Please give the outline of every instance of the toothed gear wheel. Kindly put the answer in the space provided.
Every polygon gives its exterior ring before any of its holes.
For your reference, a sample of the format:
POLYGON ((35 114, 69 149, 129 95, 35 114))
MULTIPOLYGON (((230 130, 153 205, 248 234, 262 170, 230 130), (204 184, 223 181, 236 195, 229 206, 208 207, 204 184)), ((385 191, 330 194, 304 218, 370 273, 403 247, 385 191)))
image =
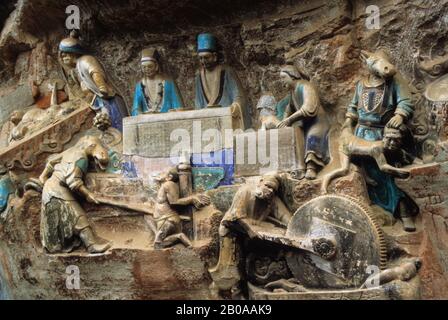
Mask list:
POLYGON ((323 251, 326 255, 320 255, 301 250, 291 250, 287 256, 287 263, 292 273, 305 287, 312 288, 340 289, 360 287, 372 273, 367 271, 368 266, 376 266, 383 270, 386 266, 387 259, 386 254, 386 244, 383 233, 371 212, 370 208, 360 201, 350 197, 338 195, 324 195, 315 198, 301 206, 295 213, 288 226, 286 234, 287 238, 306 238, 315 244, 315 252, 323 251), (322 238, 330 240, 323 243, 322 238), (334 243, 334 248, 328 244, 334 243))

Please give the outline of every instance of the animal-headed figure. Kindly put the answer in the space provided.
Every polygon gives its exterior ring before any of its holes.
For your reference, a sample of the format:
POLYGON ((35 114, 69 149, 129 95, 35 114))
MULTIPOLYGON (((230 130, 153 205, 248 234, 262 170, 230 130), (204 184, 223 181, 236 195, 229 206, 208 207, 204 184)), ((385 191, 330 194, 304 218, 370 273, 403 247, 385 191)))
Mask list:
MULTIPOLYGON (((398 129, 406 125, 412 118, 414 110, 408 85, 405 80, 401 77, 385 52, 380 50, 373 53, 361 50, 361 59, 367 65, 368 75, 357 82, 354 96, 347 110, 345 127, 349 128, 357 138, 369 141, 380 141, 379 149, 384 136, 385 128, 398 129)), ((361 165, 367 175, 366 180, 374 183, 368 183, 369 196, 373 203, 378 205, 387 211, 402 218, 405 230, 414 232, 415 226, 411 217, 418 212, 409 197, 396 186, 394 179, 389 168, 382 171, 375 159, 367 159, 361 165)), ((403 141, 413 139, 408 137, 403 137, 403 141)), ((404 145, 402 149, 407 149, 410 145, 404 145)), ((410 135, 410 131, 400 130, 406 132, 410 135)), ((396 173, 396 169, 391 171, 396 173)))
POLYGON ((102 253, 111 247, 112 243, 97 236, 90 223, 83 208, 78 202, 76 196, 84 197, 88 202, 99 204, 100 202, 96 197, 84 184, 84 178, 89 166, 89 161, 93 162, 98 170, 105 170, 109 162, 108 151, 97 137, 87 136, 80 139, 76 145, 49 160, 43 172, 39 178, 40 182, 43 186, 41 220, 41 237, 42 245, 51 253, 69 252, 84 244, 89 253, 102 253))

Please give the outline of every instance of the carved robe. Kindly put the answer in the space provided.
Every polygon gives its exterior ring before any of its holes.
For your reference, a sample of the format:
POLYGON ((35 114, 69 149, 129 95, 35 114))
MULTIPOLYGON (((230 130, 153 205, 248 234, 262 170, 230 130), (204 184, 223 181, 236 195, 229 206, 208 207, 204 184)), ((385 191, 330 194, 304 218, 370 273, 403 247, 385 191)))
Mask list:
POLYGON ((148 93, 143 81, 138 82, 135 89, 134 96, 133 104, 131 114, 133 116, 146 113, 150 111, 163 113, 173 109, 179 109, 183 108, 183 103, 182 98, 176 84, 173 79, 168 78, 164 78, 160 83, 161 88, 157 94, 161 94, 161 98, 159 102, 153 101, 148 93))
POLYGON ((303 118, 293 123, 291 127, 302 127, 305 137, 305 144, 304 157, 305 163, 312 161, 322 167, 329 161, 328 138, 328 133, 330 125, 327 115, 325 111, 320 104, 318 94, 314 87, 307 81, 302 80, 298 81, 294 90, 277 104, 276 111, 277 119, 282 120, 299 110, 303 113, 303 118))
POLYGON ((103 68, 99 62, 95 57, 88 55, 84 55, 79 58, 77 62, 77 71, 80 79, 81 89, 91 91, 95 96, 92 106, 95 110, 105 109, 108 112, 112 122, 112 127, 122 131, 122 119, 130 114, 122 97, 116 93, 116 91, 109 81, 103 68), (107 91, 107 95, 105 95, 101 92, 100 88, 107 91))
POLYGON ((214 106, 218 105, 222 107, 229 107, 235 102, 240 103, 245 129, 250 128, 251 124, 250 118, 249 107, 247 104, 245 93, 241 83, 236 73, 231 67, 223 65, 218 65, 213 71, 209 72, 204 68, 201 68, 197 74, 195 80, 195 105, 197 109, 205 108, 208 106, 214 106))
MULTIPOLYGON (((355 129, 355 135, 369 141, 377 141, 383 139, 384 128, 388 121, 397 113, 403 116, 406 122, 412 118, 414 107, 411 101, 410 93, 405 83, 399 78, 395 77, 375 87, 369 86, 366 80, 357 83, 354 96, 348 108, 346 116, 347 117, 357 121, 357 125, 355 129)), ((368 176, 376 182, 376 186, 368 185, 368 190, 369 196, 373 203, 392 213, 396 212, 399 203, 401 199, 405 199, 410 203, 412 202, 396 185, 393 177, 381 171, 373 160, 367 159, 361 163, 368 176)))
POLYGON ((67 154, 63 157, 62 161, 54 166, 52 176, 45 182, 42 195, 41 232, 41 238, 42 244, 50 253, 61 252, 69 252, 81 244, 77 235, 85 228, 90 227, 85 211, 78 202, 74 194, 84 183, 83 179, 88 170, 88 157, 80 150, 74 153, 67 154))

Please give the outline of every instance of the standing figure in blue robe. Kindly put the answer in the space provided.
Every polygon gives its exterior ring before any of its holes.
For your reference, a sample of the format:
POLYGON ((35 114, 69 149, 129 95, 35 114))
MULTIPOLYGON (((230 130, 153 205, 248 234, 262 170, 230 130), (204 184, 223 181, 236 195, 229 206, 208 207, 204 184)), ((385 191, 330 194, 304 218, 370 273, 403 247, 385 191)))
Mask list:
POLYGON ((281 80, 286 87, 290 89, 289 94, 280 101, 278 103, 276 107, 276 116, 280 121, 277 125, 278 128, 289 127, 293 127, 296 141, 296 149, 297 167, 290 173, 293 177, 299 180, 305 178, 311 180, 315 179, 319 170, 327 164, 329 160, 328 135, 330 124, 328 117, 324 109, 321 105, 317 89, 309 80, 307 76, 292 65, 288 65, 281 68, 280 73, 281 80))
POLYGON ((184 105, 182 97, 174 80, 161 72, 160 56, 157 50, 152 48, 147 48, 142 51, 141 62, 141 66, 144 76, 137 84, 135 89, 131 115, 136 116, 140 114, 155 113, 163 113, 177 109, 182 109, 184 105))
POLYGON ((128 109, 123 98, 118 94, 116 89, 110 81, 102 65, 94 56, 85 54, 85 50, 82 47, 77 37, 76 33, 72 32, 69 38, 64 39, 60 42, 59 49, 60 60, 69 89, 69 98, 82 98, 91 104, 92 109, 98 112, 107 112, 111 120, 112 126, 122 132, 122 118, 129 116, 128 109))
MULTIPOLYGON (((368 67, 369 75, 356 84, 355 93, 346 113, 346 124, 353 129, 355 135, 369 141, 375 141, 382 140, 385 126, 397 129, 402 128, 411 120, 414 110, 408 85, 400 75, 396 73, 396 68, 390 63, 387 55, 382 51, 373 52, 361 51, 361 57, 368 67)), ((371 201, 385 210, 401 218, 405 231, 415 231, 415 226, 412 216, 418 213, 418 207, 403 191, 398 188, 393 177, 381 171, 373 160, 365 159, 361 165, 367 175, 368 191, 371 201)))
POLYGON ((249 107, 247 104, 246 94, 236 73, 231 67, 223 64, 222 54, 219 50, 217 40, 215 36, 209 33, 198 34, 198 46, 197 50, 201 66, 195 77, 195 106, 197 109, 220 106, 223 107, 231 107, 233 114, 238 115, 238 109, 242 117, 243 130, 251 127, 251 119, 249 107))

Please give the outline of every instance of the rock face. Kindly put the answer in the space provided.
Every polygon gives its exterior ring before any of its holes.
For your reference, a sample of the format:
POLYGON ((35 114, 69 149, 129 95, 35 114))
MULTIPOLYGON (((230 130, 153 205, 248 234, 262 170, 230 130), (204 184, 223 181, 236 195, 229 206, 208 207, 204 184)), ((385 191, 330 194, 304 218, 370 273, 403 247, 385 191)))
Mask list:
MULTIPOLYGON (((197 68, 196 37, 199 32, 213 32, 220 41, 226 62, 234 67, 247 91, 254 121, 257 117, 255 103, 263 93, 270 92, 279 100, 287 93, 279 80, 279 67, 286 63, 296 64, 318 87, 323 105, 330 113, 335 130, 343 120, 346 108, 353 94, 355 82, 364 72, 358 55, 361 49, 372 51, 381 48, 386 49, 400 72, 411 84, 417 110, 412 130, 419 137, 428 133, 424 109, 426 105, 422 95, 426 85, 439 77, 447 67, 448 0, 430 2, 426 0, 376 0, 379 11, 379 29, 367 27, 369 1, 333 0, 329 1, 251 0, 181 0, 168 2, 163 0, 106 1, 68 0, 5 0, 0 2, 0 125, 6 121, 13 110, 27 110, 39 93, 42 97, 48 95, 51 81, 62 76, 58 63, 57 43, 69 33, 65 28, 66 6, 75 4, 80 8, 81 36, 85 47, 101 61, 114 83, 129 105, 132 101, 134 86, 141 76, 139 58, 140 50, 151 45, 161 51, 163 68, 176 79, 186 105, 193 108, 194 94, 194 75, 197 68)), ((216 239, 209 239, 186 251, 175 248, 162 252, 148 250, 150 239, 141 215, 125 215, 120 211, 93 217, 101 232, 123 234, 118 246, 107 258, 95 257, 94 266, 108 270, 110 275, 106 281, 120 283, 121 292, 109 292, 102 278, 84 279, 94 285, 96 289, 69 293, 65 289, 65 267, 72 263, 91 269, 88 258, 80 256, 51 256, 52 268, 63 274, 42 274, 39 270, 48 269, 47 258, 40 245, 38 226, 40 199, 28 191, 22 199, 15 199, 11 206, 21 214, 0 216, 0 298, 118 298, 209 298, 207 267, 215 260, 216 239), (128 242, 127 236, 133 227, 144 233, 137 243, 128 242), (123 228, 115 228, 114 214, 122 218, 123 228), (52 286, 54 296, 48 296, 48 288, 38 289, 41 284, 52 286), (24 284, 20 290, 13 290, 18 283, 24 284)), ((408 180, 400 182, 400 187, 416 200, 421 210, 418 220, 419 233, 401 234, 392 227, 385 231, 398 236, 396 241, 411 254, 421 256, 423 260, 421 272, 421 298, 448 298, 447 218, 445 193, 446 157, 438 164, 415 169, 408 180)), ((293 211, 319 193, 320 182, 304 182, 284 185, 283 198, 293 211)), ((366 198, 366 189, 357 172, 336 181, 329 187, 332 192, 366 198)), ((229 207, 236 188, 231 186, 209 191, 217 208, 224 212, 229 207)), ((36 170, 25 174, 25 178, 39 174, 36 170)))

